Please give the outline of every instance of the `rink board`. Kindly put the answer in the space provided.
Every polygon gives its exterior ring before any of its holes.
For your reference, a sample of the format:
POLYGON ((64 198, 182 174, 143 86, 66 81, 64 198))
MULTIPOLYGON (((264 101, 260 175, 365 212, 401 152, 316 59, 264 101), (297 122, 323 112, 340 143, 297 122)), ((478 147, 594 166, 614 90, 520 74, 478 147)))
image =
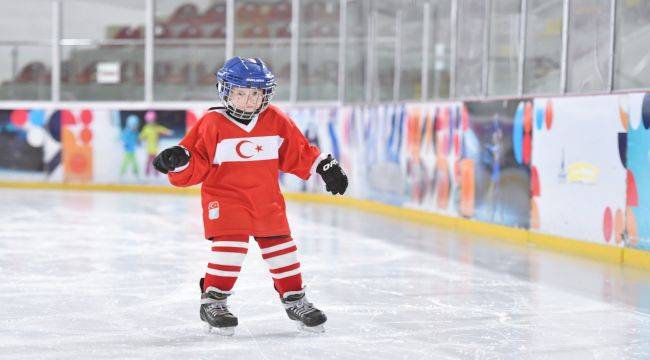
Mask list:
MULTIPOLYGON (((647 156, 650 150, 650 95, 643 93, 613 95, 455 102, 399 103, 368 105, 336 105, 280 106, 293 118, 310 142, 339 159, 351 179, 345 199, 335 202, 392 216, 539 245, 547 248, 645 267, 643 257, 650 248, 650 163, 647 156)), ((184 109, 180 104, 154 110, 135 104, 92 104, 76 103, 58 107, 53 104, 0 110, 0 143, 4 152, 13 154, 0 162, 0 181, 6 186, 147 192, 197 193, 198 189, 170 189, 165 177, 151 170, 150 161, 152 154, 179 141, 204 113, 207 104, 184 109)), ((322 181, 316 175, 306 182, 284 173, 279 179, 284 190, 293 193, 287 197, 323 201, 325 192, 322 181)))

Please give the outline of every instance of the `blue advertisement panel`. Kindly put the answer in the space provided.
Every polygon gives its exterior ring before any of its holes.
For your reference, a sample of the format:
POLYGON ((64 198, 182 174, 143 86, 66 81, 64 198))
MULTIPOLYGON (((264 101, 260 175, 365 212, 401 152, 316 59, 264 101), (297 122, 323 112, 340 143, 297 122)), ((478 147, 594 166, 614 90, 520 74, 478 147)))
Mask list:
POLYGON ((621 150, 626 154, 627 162, 627 193, 626 200, 627 206, 626 219, 626 238, 628 246, 640 249, 650 250, 650 93, 638 94, 620 95, 621 99, 620 104, 621 113, 626 114, 629 110, 629 123, 626 146, 621 150))

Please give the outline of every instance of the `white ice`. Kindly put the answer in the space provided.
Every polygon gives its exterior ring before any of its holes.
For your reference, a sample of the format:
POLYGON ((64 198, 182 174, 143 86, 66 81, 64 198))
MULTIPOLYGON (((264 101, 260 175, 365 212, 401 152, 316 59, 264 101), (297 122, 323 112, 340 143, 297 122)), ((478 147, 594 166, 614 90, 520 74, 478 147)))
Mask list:
POLYGON ((155 359, 632 359, 650 359, 650 273, 548 252, 540 249, 403 222, 350 209, 314 204, 289 203, 289 215, 310 300, 329 315, 325 334, 301 334, 283 311, 257 247, 252 245, 230 302, 232 310, 239 318, 240 325, 232 338, 204 333, 199 316, 199 278, 203 275, 209 255, 208 241, 203 240, 198 197, 116 193, 0 190, 0 358, 5 359, 155 359))

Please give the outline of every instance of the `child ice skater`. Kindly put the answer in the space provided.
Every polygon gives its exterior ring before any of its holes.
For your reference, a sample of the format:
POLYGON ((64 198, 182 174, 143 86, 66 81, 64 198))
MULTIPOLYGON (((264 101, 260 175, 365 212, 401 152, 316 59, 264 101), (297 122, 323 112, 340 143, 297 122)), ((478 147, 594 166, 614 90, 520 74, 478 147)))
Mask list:
POLYGON ((249 235, 254 237, 268 266, 275 287, 290 319, 298 321, 305 330, 320 331, 327 318, 324 313, 307 301, 303 287, 296 245, 292 238, 287 220, 285 203, 278 184, 279 171, 290 173, 306 180, 315 172, 319 174, 332 194, 343 194, 348 186, 347 176, 332 156, 321 154, 318 148, 310 144, 300 130, 288 116, 270 103, 276 87, 275 77, 259 58, 247 59, 236 57, 227 61, 217 73, 217 90, 224 107, 211 108, 187 134, 178 145, 162 151, 153 162, 157 170, 168 175, 169 181, 176 186, 189 186, 201 183, 201 196, 205 237, 212 242, 212 252, 205 276, 200 282, 201 294, 200 319, 222 334, 232 335, 239 320, 228 310, 227 300, 236 281, 249 246, 249 235))

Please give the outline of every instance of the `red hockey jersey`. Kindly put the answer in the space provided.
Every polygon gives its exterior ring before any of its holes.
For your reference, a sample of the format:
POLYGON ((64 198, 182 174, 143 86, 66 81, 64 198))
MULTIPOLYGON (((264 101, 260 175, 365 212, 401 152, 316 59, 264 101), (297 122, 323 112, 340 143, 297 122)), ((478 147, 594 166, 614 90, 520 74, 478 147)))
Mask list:
POLYGON ((324 158, 317 147, 311 145, 291 119, 272 104, 247 125, 236 122, 225 115, 224 110, 212 110, 205 114, 179 143, 190 153, 189 163, 167 174, 172 185, 184 187, 202 183, 201 192, 205 236, 208 240, 212 237, 245 234, 262 237, 290 234, 285 204, 278 182, 280 171, 293 174, 305 180, 310 177, 320 159, 324 158))

